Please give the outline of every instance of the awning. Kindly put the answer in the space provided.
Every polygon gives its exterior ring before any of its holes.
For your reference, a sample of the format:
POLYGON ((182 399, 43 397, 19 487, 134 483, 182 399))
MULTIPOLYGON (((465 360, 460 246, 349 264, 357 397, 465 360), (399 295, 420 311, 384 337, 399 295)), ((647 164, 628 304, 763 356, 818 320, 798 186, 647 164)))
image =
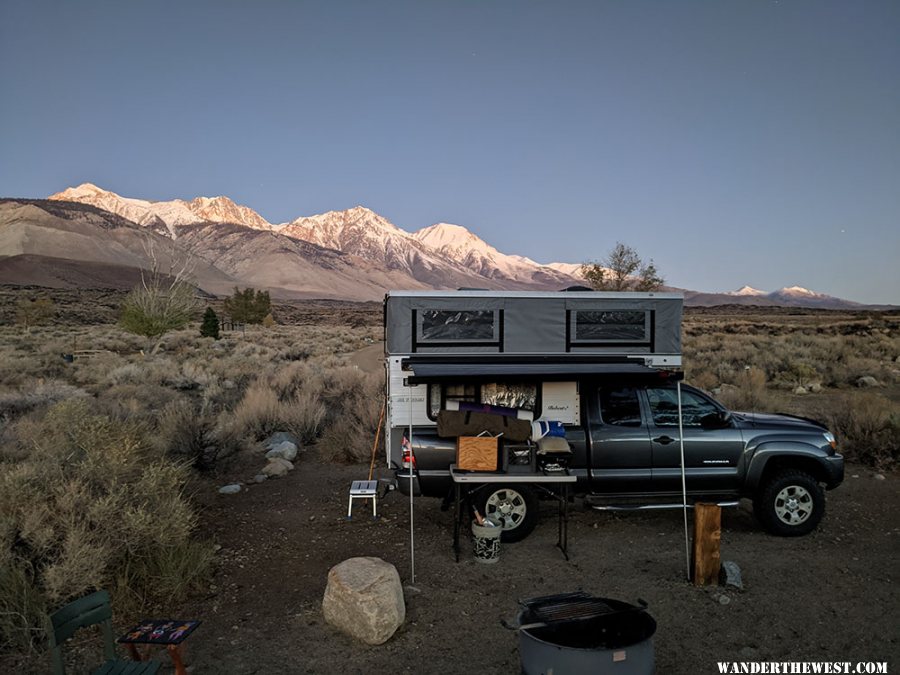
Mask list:
POLYGON ((455 359, 437 360, 425 357, 411 357, 403 360, 403 367, 410 370, 408 385, 428 383, 470 381, 534 381, 564 381, 587 377, 608 380, 620 381, 637 384, 660 384, 668 381, 674 382, 683 378, 682 372, 661 370, 634 363, 563 360, 550 361, 546 360, 500 360, 495 357, 491 360, 484 359, 466 360, 455 359))

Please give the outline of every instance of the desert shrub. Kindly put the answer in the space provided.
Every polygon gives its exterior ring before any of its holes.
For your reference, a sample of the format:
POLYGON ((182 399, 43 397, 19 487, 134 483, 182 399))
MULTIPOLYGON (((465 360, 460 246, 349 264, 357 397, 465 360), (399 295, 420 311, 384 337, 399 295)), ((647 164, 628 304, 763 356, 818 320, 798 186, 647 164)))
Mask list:
POLYGON ((189 399, 182 397, 168 403, 158 414, 152 442, 157 449, 174 457, 179 457, 197 466, 204 466, 209 459, 204 456, 204 449, 209 446, 214 420, 207 413, 203 405, 196 405, 189 399))
POLYGON ((829 413, 830 428, 836 435, 840 450, 848 460, 855 461, 881 468, 896 468, 900 463, 900 418, 896 405, 881 395, 868 392, 846 393, 832 403, 829 413))
POLYGON ((369 461, 383 402, 383 377, 379 374, 369 374, 354 368, 344 367, 332 372, 326 381, 323 396, 328 413, 325 430, 318 444, 322 456, 338 461, 354 462, 369 461))
POLYGON ((51 380, 45 381, 40 380, 21 385, 18 389, 0 392, 0 419, 9 420, 42 406, 49 405, 67 399, 88 396, 87 392, 79 388, 58 380, 51 380))
POLYGON ((301 362, 293 362, 280 369, 262 374, 246 389, 242 397, 232 411, 223 411, 214 436, 227 450, 241 446, 242 441, 260 440, 275 431, 284 430, 292 432, 301 442, 311 442, 319 435, 326 415, 326 410, 321 400, 322 382, 319 370, 301 362))
POLYGON ((758 368, 748 367, 738 372, 732 379, 733 386, 722 388, 719 393, 719 401, 731 410, 756 411, 766 411, 771 409, 772 402, 766 387, 766 377, 765 372, 758 368))
POLYGON ((211 547, 195 539, 196 515, 183 490, 189 474, 185 465, 172 462, 146 445, 146 431, 141 426, 93 413, 84 400, 70 400, 55 405, 40 418, 25 420, 16 427, 20 443, 31 448, 27 456, 14 460, 5 452, 6 461, 0 465, 0 603, 4 608, 0 642, 7 647, 26 648, 42 636, 43 626, 34 617, 100 586, 114 592, 114 602, 125 612, 185 590, 183 581, 175 579, 176 571, 185 575, 191 588, 206 574, 211 562, 211 547))
POLYGON ((143 423, 150 427, 158 411, 164 409, 167 404, 179 398, 181 394, 160 385, 151 383, 139 384, 117 384, 99 392, 97 400, 97 410, 116 420, 126 422, 143 423))

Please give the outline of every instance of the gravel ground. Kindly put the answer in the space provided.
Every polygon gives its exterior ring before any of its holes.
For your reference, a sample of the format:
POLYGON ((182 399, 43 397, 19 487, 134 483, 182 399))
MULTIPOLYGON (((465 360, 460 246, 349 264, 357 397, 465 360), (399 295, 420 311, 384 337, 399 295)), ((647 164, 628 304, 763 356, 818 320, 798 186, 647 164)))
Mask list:
POLYGON ((871 470, 849 465, 845 485, 829 494, 827 516, 816 533, 797 539, 775 538, 762 532, 746 509, 728 509, 723 513, 722 558, 739 563, 744 581, 744 591, 694 587, 685 581, 681 512, 613 514, 585 510, 579 500, 573 505, 569 532, 571 561, 566 562, 556 547, 555 502, 542 503, 542 524, 525 542, 504 545, 498 565, 474 562, 466 539, 460 563, 454 563, 451 546, 452 518, 434 499, 415 500, 416 579, 411 584, 408 499, 394 492, 380 503, 382 518, 373 522, 361 504, 352 522, 343 518, 349 482, 365 476, 367 468, 327 465, 306 454, 287 478, 269 481, 234 496, 211 495, 205 518, 221 547, 220 569, 209 597, 183 608, 182 614, 200 617, 205 622, 189 642, 189 657, 195 672, 264 673, 517 673, 519 666, 516 635, 500 625, 500 618, 514 619, 518 599, 579 589, 631 602, 643 597, 658 624, 655 646, 658 673, 716 673, 716 661, 887 661, 892 671, 900 666, 900 596, 896 583, 900 568, 900 496, 896 474, 879 481, 871 470), (397 566, 406 588, 407 621, 389 642, 368 648, 335 631, 322 620, 321 603, 329 568, 348 557, 375 555, 397 566))

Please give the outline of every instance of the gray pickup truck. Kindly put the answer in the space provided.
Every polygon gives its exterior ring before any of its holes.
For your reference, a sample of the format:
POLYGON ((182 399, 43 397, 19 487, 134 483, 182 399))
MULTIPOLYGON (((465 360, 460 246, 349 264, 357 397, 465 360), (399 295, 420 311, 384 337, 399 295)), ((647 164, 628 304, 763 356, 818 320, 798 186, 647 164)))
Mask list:
MULTIPOLYGON (((743 498, 751 498, 757 518, 770 533, 783 536, 803 535, 815 529, 825 512, 825 490, 837 487, 843 481, 843 457, 836 452, 835 438, 821 423, 789 415, 731 412, 701 391, 683 384, 682 399, 686 486, 689 501, 731 502, 743 498)), ((680 505, 682 491, 676 386, 633 386, 611 385, 580 381, 581 405, 580 425, 566 425, 566 438, 573 452, 567 469, 577 477, 576 491, 601 508, 659 508, 680 505)), ((538 492, 526 485, 518 484, 481 486, 473 499, 483 513, 500 516, 504 523, 504 540, 515 541, 527 536, 536 525, 538 492)), ((447 498, 452 487, 448 469, 456 457, 455 441, 423 431, 413 438, 418 490, 422 495, 447 498)), ((409 480, 402 480, 407 469, 397 467, 400 488, 409 490, 409 480)))
MULTIPOLYGON (((677 391, 682 376, 681 331, 683 296, 673 293, 468 291, 392 291, 386 295, 384 317, 385 338, 387 462, 401 491, 447 499, 453 487, 450 468, 457 460, 456 438, 438 436, 440 415, 467 406, 491 406, 512 410, 517 419, 559 425, 568 444, 567 471, 576 476, 576 491, 597 509, 682 507, 682 474, 677 391)), ((682 384, 681 391, 685 479, 687 499, 733 503, 742 498, 752 498, 757 517, 768 531, 782 536, 803 535, 814 529, 824 516, 825 492, 843 482, 843 461, 832 434, 818 422, 792 416, 731 412, 701 391, 682 384)), ((482 512, 503 518, 505 540, 523 539, 536 525, 539 488, 520 479, 516 482, 484 484, 471 494, 482 512)))

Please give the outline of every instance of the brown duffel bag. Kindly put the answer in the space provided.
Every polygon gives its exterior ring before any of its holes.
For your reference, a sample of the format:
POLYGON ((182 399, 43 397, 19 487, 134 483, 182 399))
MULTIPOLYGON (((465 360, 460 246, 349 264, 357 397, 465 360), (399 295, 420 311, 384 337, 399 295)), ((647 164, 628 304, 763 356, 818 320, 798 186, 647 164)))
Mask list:
POLYGON ((437 420, 437 427, 438 435, 442 437, 476 436, 485 431, 493 436, 502 435, 505 440, 516 442, 523 442, 531 438, 531 422, 527 420, 521 420, 501 415, 468 411, 453 411, 443 410, 438 413, 437 420))

